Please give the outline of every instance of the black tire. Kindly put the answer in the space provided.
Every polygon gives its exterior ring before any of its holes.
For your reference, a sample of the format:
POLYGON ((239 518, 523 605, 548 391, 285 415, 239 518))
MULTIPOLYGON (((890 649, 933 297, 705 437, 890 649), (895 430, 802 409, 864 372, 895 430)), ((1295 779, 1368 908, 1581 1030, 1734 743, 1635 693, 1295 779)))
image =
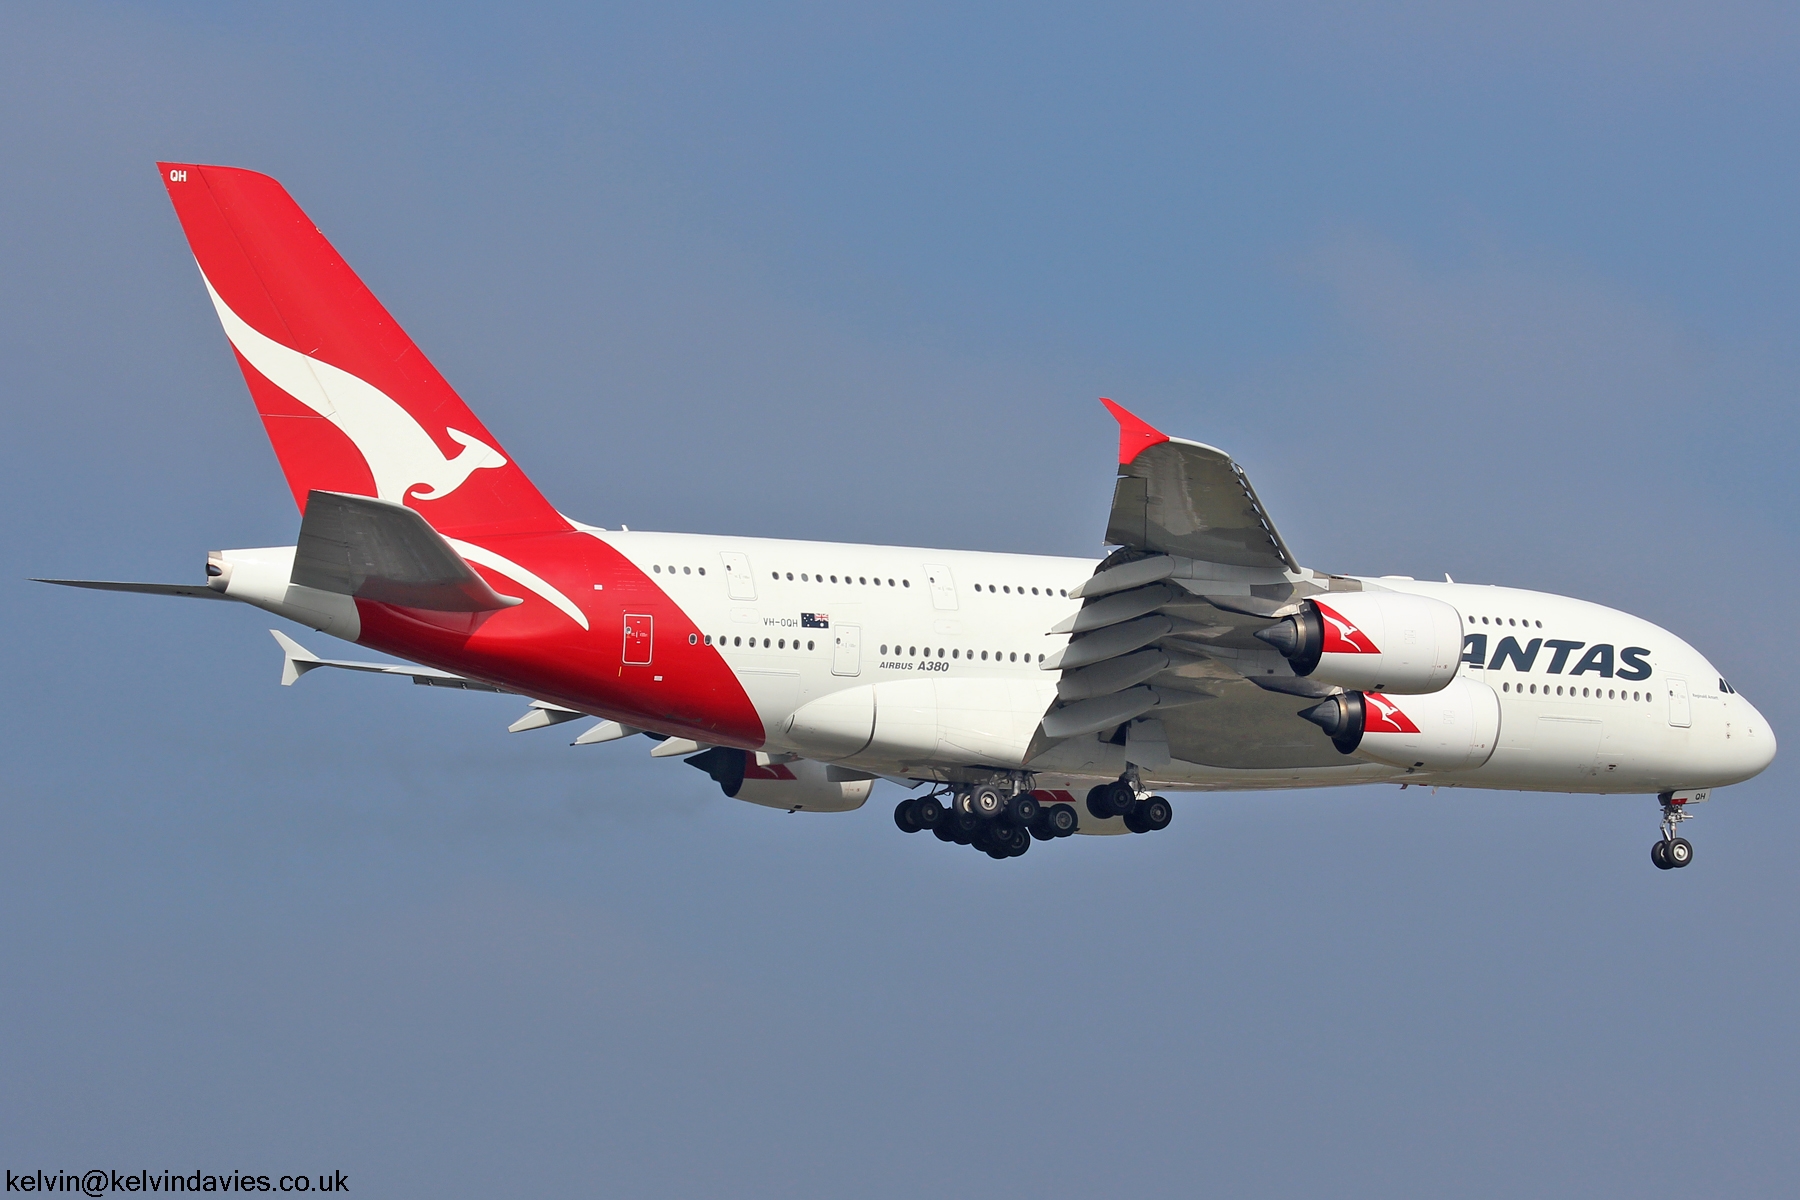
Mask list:
POLYGON ((1113 815, 1122 817, 1133 811, 1138 802, 1134 789, 1122 780, 1109 785, 1108 799, 1113 815))
POLYGON ((1054 840, 1057 835, 1049 823, 1044 813, 1040 812, 1039 816, 1027 828, 1030 835, 1033 839, 1040 841, 1054 840))
POLYGON ((1079 818, 1074 806, 1064 803, 1049 806, 1042 819, 1057 837, 1069 836, 1075 833, 1079 827, 1079 818))
POLYGON ((1038 817, 1041 807, 1038 801, 1029 793, 1022 792, 1012 797, 1007 806, 1007 815, 1014 825, 1028 828, 1038 817))
POLYGON ((1690 843, 1684 838, 1677 837, 1668 842, 1665 852, 1665 859, 1672 868, 1683 868, 1691 863, 1693 856, 1693 849, 1690 843))
POLYGON ((1008 826, 1002 839, 1002 843, 1008 852, 1009 857, 1018 857, 1028 852, 1031 846, 1032 839, 1029 833, 1025 828, 1017 826, 1008 826))
POLYGON ((1166 798, 1158 795, 1147 798, 1140 807, 1140 817, 1147 830, 1153 832, 1167 828, 1172 820, 1172 806, 1166 798))
POLYGON ((1006 810, 1007 798, 998 789, 991 787, 982 787, 976 789, 970 796, 970 807, 972 812, 983 819, 992 819, 999 816, 1006 810))
POLYGON ((1145 805, 1141 803, 1136 805, 1129 811, 1123 814, 1123 820, 1127 829, 1134 834, 1141 834, 1150 832, 1150 827, 1145 819, 1144 812, 1145 805))
POLYGON ((901 800, 894 811, 894 819, 897 826, 903 833, 917 833, 922 827, 917 815, 917 807, 915 797, 901 800))
POLYGON ((940 821, 931 829, 931 833, 942 842, 949 843, 954 843, 957 839, 956 829, 952 821, 946 818, 940 821))
POLYGON ((1108 819, 1113 816, 1109 794, 1110 784, 1101 784, 1091 789, 1087 794, 1085 802, 1087 809, 1092 816, 1100 820, 1108 819))
POLYGON ((1653 864, 1659 869, 1666 870, 1671 869, 1671 864, 1666 857, 1667 841, 1659 840, 1652 845, 1651 856, 1653 864))
POLYGON ((915 819, 922 829, 934 829, 946 815, 946 811, 933 796, 923 796, 915 800, 915 819))
POLYGON ((953 830, 953 840, 963 845, 971 845, 983 826, 983 821, 969 813, 953 810, 947 822, 953 830))

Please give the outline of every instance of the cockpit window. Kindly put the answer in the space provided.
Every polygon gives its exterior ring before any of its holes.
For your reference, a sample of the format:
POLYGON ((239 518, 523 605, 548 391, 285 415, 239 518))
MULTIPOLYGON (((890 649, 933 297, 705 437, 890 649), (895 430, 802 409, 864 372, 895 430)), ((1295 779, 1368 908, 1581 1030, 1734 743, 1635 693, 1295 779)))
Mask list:
POLYGON ((1721 677, 1719 680, 1719 687, 1722 693, 1729 694, 1736 694, 1734 688, 1726 681, 1721 677))

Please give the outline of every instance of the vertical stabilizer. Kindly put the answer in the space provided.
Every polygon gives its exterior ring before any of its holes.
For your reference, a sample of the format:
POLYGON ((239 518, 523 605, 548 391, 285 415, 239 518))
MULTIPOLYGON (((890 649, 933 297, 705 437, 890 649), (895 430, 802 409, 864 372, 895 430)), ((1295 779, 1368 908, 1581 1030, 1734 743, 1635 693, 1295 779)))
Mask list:
POLYGON ((255 172, 220 166, 160 163, 161 175, 298 505, 314 490, 376 497, 417 509, 435 529, 464 536, 557 531, 569 528, 278 182, 255 172))

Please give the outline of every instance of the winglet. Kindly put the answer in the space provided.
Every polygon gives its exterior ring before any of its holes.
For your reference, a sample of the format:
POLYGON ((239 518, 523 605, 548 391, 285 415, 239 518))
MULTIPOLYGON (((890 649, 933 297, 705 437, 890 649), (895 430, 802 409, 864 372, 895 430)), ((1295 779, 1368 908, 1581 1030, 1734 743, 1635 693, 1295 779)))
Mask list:
POLYGON ((317 666, 322 665, 322 660, 282 632, 275 630, 269 630, 284 653, 284 659, 281 681, 282 686, 292 686, 303 674, 317 666))
POLYGON ((1124 408, 1109 399, 1103 397, 1099 400, 1111 413, 1119 423, 1120 433, 1119 464, 1124 465, 1130 463, 1141 453, 1153 446, 1169 441, 1169 436, 1157 430, 1124 408))

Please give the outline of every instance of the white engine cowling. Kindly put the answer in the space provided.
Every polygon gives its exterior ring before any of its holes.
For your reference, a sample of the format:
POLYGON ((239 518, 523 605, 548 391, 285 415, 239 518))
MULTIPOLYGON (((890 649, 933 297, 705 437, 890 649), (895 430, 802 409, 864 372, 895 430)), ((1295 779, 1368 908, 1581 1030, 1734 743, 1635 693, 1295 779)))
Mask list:
POLYGON ((1350 691, 1332 697, 1301 714, 1323 728, 1340 751, 1400 767, 1435 772, 1461 771, 1481 766, 1492 756, 1497 742, 1501 717, 1498 696, 1490 686, 1478 680, 1458 679, 1434 694, 1396 697, 1373 692, 1350 691))
POLYGON ((860 808, 872 791, 873 779, 834 780, 825 764, 806 759, 779 761, 782 757, 725 747, 717 747, 686 758, 686 763, 707 772, 729 797, 764 806, 792 811, 841 812, 860 808))
POLYGON ((1432 598, 1396 592, 1367 591, 1330 593, 1303 602, 1302 611, 1255 635, 1281 652, 1299 675, 1348 689, 1406 695, 1429 694, 1443 689, 1457 676, 1463 639, 1462 618, 1453 606, 1432 598))

